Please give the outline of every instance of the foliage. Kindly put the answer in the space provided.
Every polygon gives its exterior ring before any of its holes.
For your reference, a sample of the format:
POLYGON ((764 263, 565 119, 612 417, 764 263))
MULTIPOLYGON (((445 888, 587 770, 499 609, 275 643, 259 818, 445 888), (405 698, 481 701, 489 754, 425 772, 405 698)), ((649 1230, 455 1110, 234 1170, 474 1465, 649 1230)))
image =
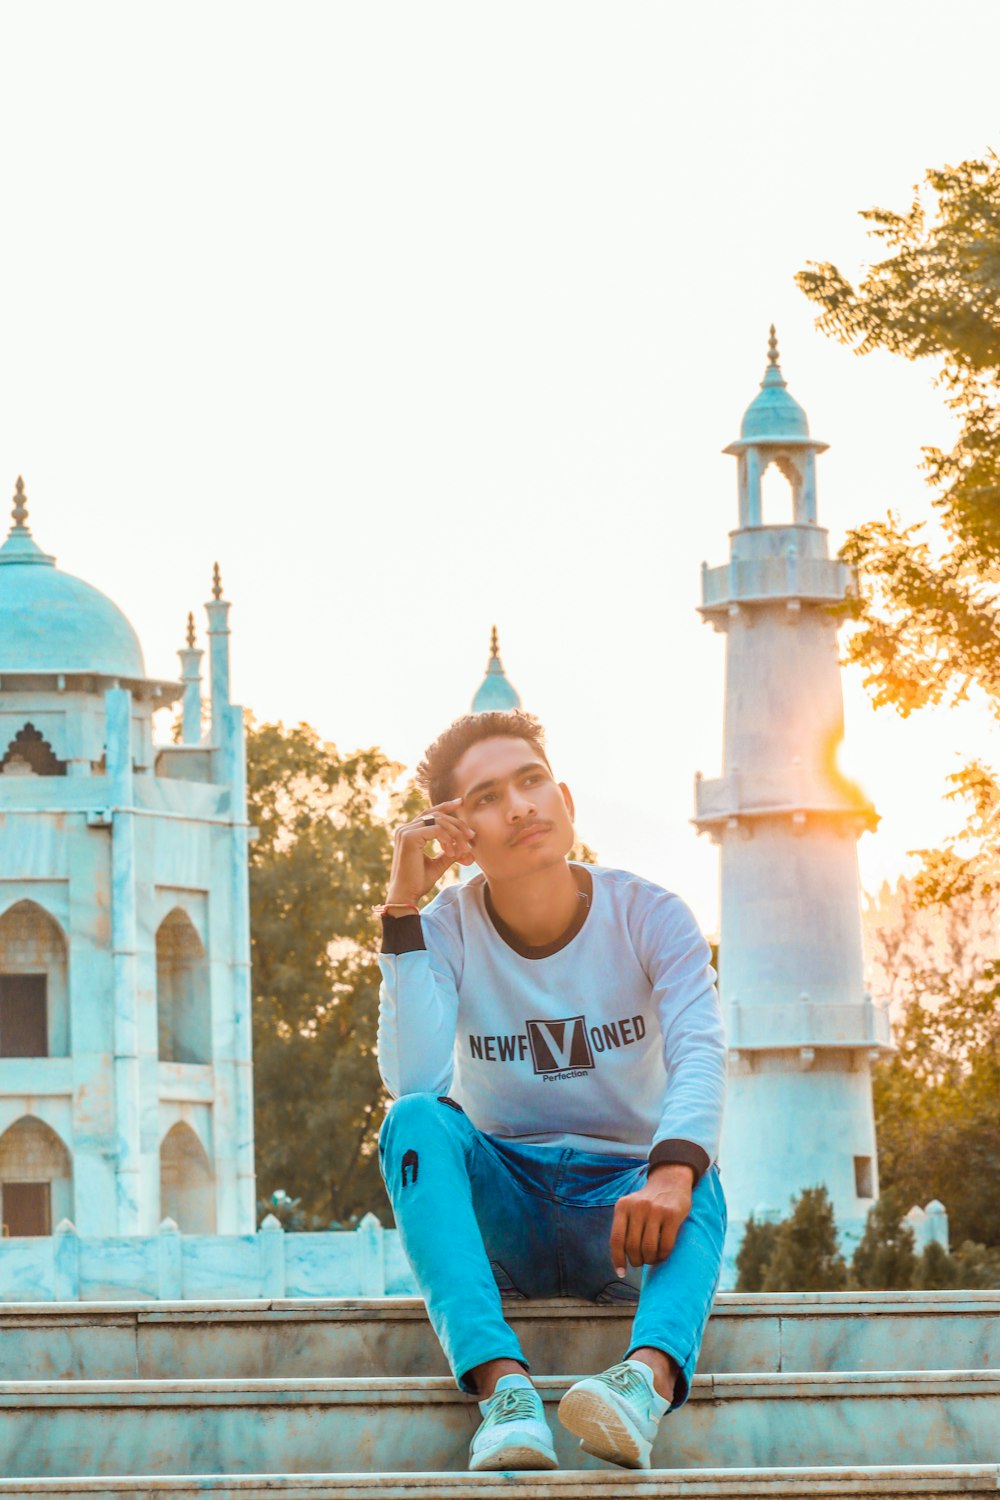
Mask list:
POLYGON ((955 1289, 962 1285, 958 1261, 936 1241, 932 1241, 925 1248, 915 1264, 912 1277, 912 1285, 914 1289, 921 1290, 955 1289))
POLYGON ((916 1265, 912 1284, 915 1289, 1000 1289, 1000 1251, 990 1250, 982 1245, 967 1241, 952 1255, 936 1242, 929 1243, 916 1265))
POLYGON ((421 800, 414 788, 401 794, 391 789, 402 768, 374 748, 343 755, 307 725, 288 728, 280 724, 251 724, 248 736, 248 797, 250 822, 260 831, 250 850, 254 1073, 258 1185, 264 1198, 279 1188, 300 1201, 307 1228, 354 1222, 369 1210, 386 1220, 389 1212, 377 1164, 377 1134, 386 1101, 375 1061, 378 991, 378 924, 370 909, 384 895, 391 858, 391 837, 382 810, 392 823, 413 816, 421 800))
MULTIPOLYGON (((863 355, 882 348, 911 360, 930 358, 937 363, 946 400, 959 422, 959 436, 952 450, 924 449, 923 464, 945 542, 932 548, 925 522, 904 526, 896 513, 850 533, 843 555, 861 570, 862 589, 850 607, 858 626, 848 645, 848 659, 862 665, 876 705, 892 704, 903 716, 927 704, 962 701, 974 687, 1000 716, 1000 157, 927 171, 923 196, 918 186, 908 213, 873 208, 862 215, 889 253, 871 267, 857 288, 831 263, 812 263, 795 278, 806 295, 823 310, 817 326, 863 355)), ((944 900, 957 893, 986 893, 1000 883, 1000 785, 992 769, 975 762, 951 778, 951 793, 969 806, 964 829, 927 860, 921 894, 928 900, 944 900)))
POLYGON ((843 1290, 847 1281, 847 1267, 837 1247, 836 1228, 832 1205, 825 1187, 807 1188, 792 1203, 792 1214, 778 1226, 774 1248, 765 1268, 762 1290, 766 1292, 781 1291, 812 1291, 843 1290))
POLYGON ((894 1191, 902 1204, 921 1204, 938 1197, 948 1210, 952 1243, 968 1240, 1000 1248, 1000 963, 997 958, 997 902, 961 897, 929 914, 921 908, 912 883, 902 881, 883 925, 874 929, 872 959, 884 999, 891 1003, 897 1052, 875 1068, 873 1093, 882 1187, 894 1191))
POLYGON ((269 1216, 276 1218, 285 1232, 300 1232, 309 1228, 307 1216, 300 1208, 301 1200, 297 1198, 292 1198, 281 1189, 277 1189, 265 1200, 257 1199, 257 1219, 260 1224, 269 1216))
POLYGON ((853 1284, 862 1289, 879 1290, 908 1289, 912 1284, 916 1266, 914 1231, 905 1223, 902 1201, 896 1191, 890 1189, 884 1192, 868 1213, 865 1230, 852 1258, 851 1277, 853 1284))
POLYGON ((757 1222, 751 1214, 746 1224, 743 1239, 736 1259, 737 1280, 735 1288, 737 1292, 751 1293, 763 1290, 765 1274, 768 1262, 774 1250, 779 1228, 777 1223, 765 1221, 757 1222))

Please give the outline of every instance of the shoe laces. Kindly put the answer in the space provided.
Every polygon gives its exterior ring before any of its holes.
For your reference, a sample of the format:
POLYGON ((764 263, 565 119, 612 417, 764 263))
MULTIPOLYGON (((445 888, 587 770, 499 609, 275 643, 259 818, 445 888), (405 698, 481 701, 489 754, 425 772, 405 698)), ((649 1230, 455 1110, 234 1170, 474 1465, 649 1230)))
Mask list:
POLYGON ((485 1419, 484 1425, 492 1425, 525 1419, 537 1418, 537 1394, 533 1388, 525 1387, 511 1387, 497 1394, 491 1399, 489 1411, 485 1419))
POLYGON ((630 1399, 642 1398, 648 1404, 650 1394, 647 1382, 628 1362, 622 1362, 605 1371, 602 1378, 612 1385, 618 1388, 630 1399))

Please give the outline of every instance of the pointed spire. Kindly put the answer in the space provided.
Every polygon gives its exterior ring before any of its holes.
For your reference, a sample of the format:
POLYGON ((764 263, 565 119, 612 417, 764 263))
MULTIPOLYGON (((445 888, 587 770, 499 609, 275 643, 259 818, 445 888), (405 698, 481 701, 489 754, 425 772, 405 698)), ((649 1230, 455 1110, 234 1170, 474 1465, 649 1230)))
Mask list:
POLYGON ((782 374, 779 363, 779 351, 775 326, 772 322, 769 331, 768 354, 768 362, 760 388, 765 389, 777 387, 786 388, 787 384, 782 374))
POLYGON ((520 697, 506 677, 500 655, 498 631, 496 625, 491 628, 490 653, 484 679, 472 702, 472 712, 491 710, 503 711, 520 707, 520 697))
POLYGON ((195 626, 193 613, 189 612, 187 618, 187 623, 186 640, 188 648, 193 648, 195 645, 195 626))
POLYGON ((220 567, 218 562, 215 562, 213 569, 213 584, 212 591, 213 599, 219 601, 222 597, 222 587, 220 567))
POLYGON ((26 523, 28 511, 23 477, 18 476, 13 497, 13 503, 12 516, 17 530, 28 530, 26 523))
POLYGON ((28 504, 23 477, 17 477, 11 513, 13 522, 6 540, 0 548, 0 564, 17 564, 28 563, 54 566, 55 558, 43 552, 34 539, 27 524, 28 504))

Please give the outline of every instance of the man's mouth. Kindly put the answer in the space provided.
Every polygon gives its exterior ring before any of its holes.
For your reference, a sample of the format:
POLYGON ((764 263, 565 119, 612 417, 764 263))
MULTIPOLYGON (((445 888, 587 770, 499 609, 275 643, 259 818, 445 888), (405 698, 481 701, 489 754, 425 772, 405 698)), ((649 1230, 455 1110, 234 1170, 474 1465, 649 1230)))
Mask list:
POLYGON ((538 838, 551 830, 552 824, 539 822, 533 824, 528 828, 522 831, 512 842, 513 846, 517 846, 525 842, 533 842, 538 838))

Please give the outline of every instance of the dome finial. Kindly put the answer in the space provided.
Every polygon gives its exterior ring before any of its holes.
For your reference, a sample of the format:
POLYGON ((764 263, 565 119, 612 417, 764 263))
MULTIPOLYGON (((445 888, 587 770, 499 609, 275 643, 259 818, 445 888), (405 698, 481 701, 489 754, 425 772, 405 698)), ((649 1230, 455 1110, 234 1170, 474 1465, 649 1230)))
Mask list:
POLYGON ((213 598, 217 601, 222 598, 222 587, 220 567, 218 562, 215 562, 213 569, 213 585, 212 590, 213 598))
POLYGON ((773 366, 777 366, 779 362, 779 352, 775 326, 772 322, 769 331, 768 360, 769 365, 773 366))
POLYGON ((491 631, 490 650, 491 658, 499 658, 499 644, 497 627, 493 625, 491 631))
POLYGON ((18 530, 28 530, 25 524, 27 517, 27 498, 25 492, 23 477, 18 476, 16 483, 12 513, 15 526, 18 530))
POLYGON ((187 618, 187 627, 186 640, 188 648, 193 648, 195 645, 195 626, 193 613, 189 612, 187 618))

